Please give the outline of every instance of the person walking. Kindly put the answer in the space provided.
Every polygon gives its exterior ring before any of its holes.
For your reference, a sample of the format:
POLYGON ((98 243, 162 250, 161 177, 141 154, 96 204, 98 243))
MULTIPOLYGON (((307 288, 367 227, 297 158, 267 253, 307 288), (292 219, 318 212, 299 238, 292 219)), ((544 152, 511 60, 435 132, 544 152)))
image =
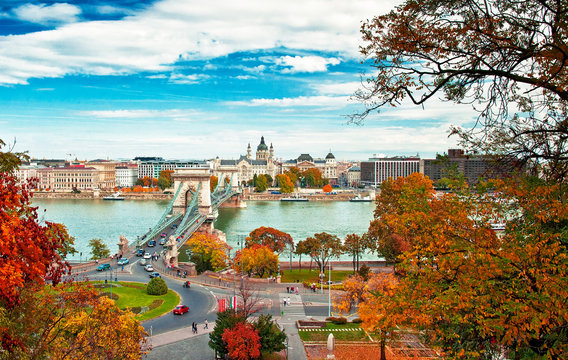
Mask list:
POLYGON ((290 297, 288 297, 287 300, 287 305, 290 305, 291 303, 290 297))
POLYGON ((208 329, 208 323, 207 319, 205 319, 204 324, 204 329, 208 329))

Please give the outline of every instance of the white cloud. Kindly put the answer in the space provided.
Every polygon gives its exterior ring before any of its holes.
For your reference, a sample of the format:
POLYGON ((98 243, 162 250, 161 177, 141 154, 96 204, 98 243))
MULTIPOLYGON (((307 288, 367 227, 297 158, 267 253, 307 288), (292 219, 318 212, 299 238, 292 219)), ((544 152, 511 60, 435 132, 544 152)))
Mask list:
POLYGON ((312 84, 311 87, 317 92, 322 95, 352 95, 357 89, 361 87, 361 82, 347 82, 345 83, 328 83, 312 84))
POLYGON ((176 73, 170 75, 169 82, 175 84, 194 84, 199 83, 199 81, 209 78, 210 77, 206 75, 196 74, 187 75, 179 74, 174 74, 176 73))
POLYGON ((334 96, 299 96, 301 97, 289 98, 265 99, 267 98, 254 99, 247 101, 232 101, 226 102, 227 105, 248 106, 263 106, 287 108, 298 107, 314 107, 337 108, 341 108, 348 105, 348 97, 334 96))
POLYGON ((192 117, 203 116, 201 112, 189 109, 170 109, 160 110, 138 109, 132 109, 128 110, 122 109, 120 110, 103 110, 83 111, 77 112, 77 115, 88 117, 111 119, 140 119, 149 118, 153 119, 162 118, 169 118, 173 120, 177 120, 184 119, 184 121, 192 117))
POLYGON ((341 61, 337 58, 325 58, 318 56, 283 56, 276 60, 276 64, 282 66, 286 66, 281 72, 288 73, 293 73, 306 72, 310 73, 317 72, 323 72, 327 71, 327 65, 338 65, 341 61))
POLYGON ((20 20, 47 25, 55 25, 65 23, 70 23, 78 21, 78 17, 81 13, 81 9, 79 7, 66 3, 56 3, 51 5, 41 4, 36 5, 32 4, 26 4, 18 7, 13 10, 14 15, 20 20))
MULTIPOLYGON (((63 25, 56 29, 22 35, 0 37, 0 84, 26 84, 29 78, 60 77, 69 74, 92 74, 96 75, 129 74, 144 71, 168 71, 175 62, 181 59, 200 60, 223 56, 233 53, 281 47, 295 49, 337 53, 342 57, 359 58, 358 47, 360 43, 360 22, 374 15, 386 12, 395 5, 389 0, 359 0, 352 2, 341 0, 311 0, 287 2, 262 0, 249 0, 245 3, 228 0, 214 0, 198 4, 184 0, 163 0, 118 21, 85 21, 63 25)), ((40 5, 25 5, 19 8, 20 15, 32 21, 54 21, 65 22, 74 21, 78 13, 77 7, 67 4, 55 4, 50 6, 40 5)), ((324 67, 337 61, 323 58, 298 57, 282 60, 290 66, 290 71, 320 71, 324 67)))

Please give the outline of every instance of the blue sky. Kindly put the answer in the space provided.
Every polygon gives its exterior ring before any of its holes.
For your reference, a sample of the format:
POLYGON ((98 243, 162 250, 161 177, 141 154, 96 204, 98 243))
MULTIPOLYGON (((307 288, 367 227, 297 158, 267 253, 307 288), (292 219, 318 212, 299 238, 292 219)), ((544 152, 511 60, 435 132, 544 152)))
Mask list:
POLYGON ((0 0, 0 138, 16 145, 15 149, 39 158, 131 158, 137 156, 161 156, 165 158, 199 159, 216 157, 235 158, 244 153, 248 142, 255 148, 261 136, 274 145, 276 158, 290 159, 307 152, 316 157, 324 157, 330 149, 338 159, 363 160, 375 154, 432 156, 455 146, 456 139, 447 138, 449 125, 470 124, 475 115, 469 105, 458 106, 435 100, 423 108, 405 104, 399 108, 390 108, 368 118, 362 126, 348 125, 346 116, 360 107, 349 98, 360 84, 361 74, 373 70, 364 64, 359 53, 361 21, 390 10, 396 3, 382 0, 293 0, 289 1, 247 0, 238 2, 226 0, 198 1, 187 0, 41 1, 0 0))

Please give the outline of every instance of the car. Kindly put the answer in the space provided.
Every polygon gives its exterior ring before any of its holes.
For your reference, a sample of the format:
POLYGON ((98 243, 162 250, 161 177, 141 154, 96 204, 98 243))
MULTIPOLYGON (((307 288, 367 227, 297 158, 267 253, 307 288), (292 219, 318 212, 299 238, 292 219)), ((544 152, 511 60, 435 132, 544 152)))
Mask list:
POLYGON ((178 227, 178 225, 177 224, 173 224, 171 227, 171 229, 174 229, 178 227))
POLYGON ((161 239, 159 244, 162 246, 165 245, 165 238, 163 238, 161 239))
POLYGON ((173 313, 175 315, 182 315, 188 312, 189 311, 189 307, 186 305, 179 305, 174 308, 173 313))
POLYGON ((152 264, 148 264, 144 266, 144 269, 148 272, 154 272, 154 269, 152 264))
POLYGON ((142 259, 139 261, 139 265, 144 266, 148 265, 147 264, 147 260, 146 259, 142 259))
POLYGON ((153 272, 149 274, 149 277, 152 278, 161 278, 160 274, 157 272, 153 272))
POLYGON ((145 259, 150 259, 151 257, 150 253, 146 252, 143 257, 145 259))
POLYGON ((164 232, 159 235, 163 238, 165 238, 167 235, 167 233, 164 232))
POLYGON ((148 247, 154 247, 156 245, 156 241, 154 240, 150 240, 148 243, 148 247))
POLYGON ((97 268, 96 270, 98 271, 102 271, 109 270, 111 268, 110 264, 106 263, 108 264, 100 264, 97 268))
POLYGON ((129 263, 129 259, 124 257, 120 259, 119 259, 117 263, 119 265, 125 265, 129 263))
POLYGON ((136 253, 136 256, 140 257, 144 255, 144 250, 142 249, 138 249, 136 253))

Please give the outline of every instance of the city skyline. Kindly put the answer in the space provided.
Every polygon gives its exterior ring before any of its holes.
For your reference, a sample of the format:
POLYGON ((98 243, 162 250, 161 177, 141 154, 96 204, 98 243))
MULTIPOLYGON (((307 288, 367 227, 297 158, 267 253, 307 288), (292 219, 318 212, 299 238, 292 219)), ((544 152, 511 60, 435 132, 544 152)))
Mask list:
POLYGON ((247 144, 256 147, 261 136, 274 145, 276 158, 291 159, 306 151, 321 158, 331 150, 339 160, 364 160, 376 154, 433 156, 456 146, 457 139, 447 137, 450 125, 472 126, 476 115, 469 105, 448 104, 438 99, 420 108, 407 103, 371 116, 360 126, 347 124, 347 116, 362 108, 349 98, 359 86, 361 72, 373 72, 367 64, 362 64, 358 48, 361 44, 360 22, 394 8, 390 1, 308 1, 287 3, 252 1, 240 4, 228 1, 216 1, 200 4, 177 0, 149 1, 75 1, 71 3, 51 1, 0 1, 0 108, 0 138, 11 144, 16 139, 15 151, 27 151, 35 158, 133 158, 137 156, 159 156, 169 159, 235 158, 245 153, 247 144))

